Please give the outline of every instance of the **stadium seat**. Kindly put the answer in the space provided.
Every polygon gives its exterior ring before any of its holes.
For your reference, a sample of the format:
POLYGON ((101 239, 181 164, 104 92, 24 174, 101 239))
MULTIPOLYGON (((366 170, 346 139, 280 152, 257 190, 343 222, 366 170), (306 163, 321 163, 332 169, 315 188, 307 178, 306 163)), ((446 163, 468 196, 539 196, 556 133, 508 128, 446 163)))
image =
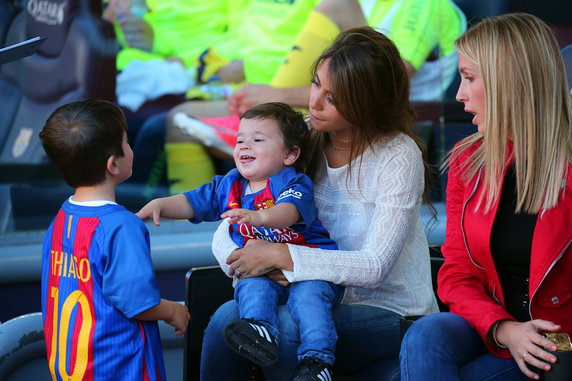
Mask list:
POLYGON ((6 26, 7 30, 4 45, 11 45, 38 36, 47 38, 34 55, 2 65, 0 72, 0 97, 2 105, 0 116, 0 183, 6 185, 0 195, 0 205, 11 203, 0 216, 0 232, 33 228, 46 228, 63 200, 70 194, 68 189, 62 196, 63 181, 48 161, 39 140, 38 135, 48 116, 58 107, 66 103, 87 98, 115 99, 116 74, 115 59, 117 47, 113 26, 101 18, 102 4, 101 0, 55 0, 48 3, 23 0, 0 0, 1 22, 5 22, 3 9, 21 9, 6 26), (32 189, 43 188, 44 198, 34 197, 24 200, 17 197, 22 189, 32 189), (46 210, 46 218, 37 218, 37 210, 46 210))
POLYGON ((21 9, 21 7, 12 0, 0 0, 0 47, 5 47, 5 41, 8 30, 14 18, 21 9))
POLYGON ((20 316, 0 324, 0 360, 0 379, 5 381, 26 380, 31 380, 46 381, 51 379, 47 364, 46 355, 45 342, 43 332, 42 314, 39 312, 20 316))
POLYGON ((208 266, 190 269, 186 275, 186 304, 192 317, 190 321, 185 339, 184 362, 184 380, 188 381, 199 380, 200 362, 204 330, 205 330, 211 317, 219 306, 229 300, 233 299, 233 295, 232 280, 224 274, 218 266, 208 266))
POLYGON ((38 36, 47 38, 35 54, 29 57, 3 65, 0 74, 0 99, 2 99, 2 113, 0 113, 0 163, 5 164, 37 164, 45 162, 45 155, 39 141, 38 134, 47 117, 56 107, 69 102, 90 97, 115 100, 115 58, 117 46, 112 25, 101 18, 102 2, 93 0, 54 0, 47 6, 41 6, 36 2, 29 2, 26 8, 17 14, 8 28, 5 44, 10 45, 38 36))

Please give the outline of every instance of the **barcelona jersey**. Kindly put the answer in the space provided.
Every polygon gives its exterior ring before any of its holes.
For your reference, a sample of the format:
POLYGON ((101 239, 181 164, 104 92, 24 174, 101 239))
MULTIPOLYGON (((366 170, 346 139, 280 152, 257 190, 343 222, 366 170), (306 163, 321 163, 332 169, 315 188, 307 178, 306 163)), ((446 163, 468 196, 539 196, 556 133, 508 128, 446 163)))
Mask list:
POLYGON ((219 220, 222 213, 230 209, 239 208, 254 210, 266 209, 283 202, 290 203, 296 207, 301 217, 300 222, 283 229, 256 227, 244 224, 231 224, 229 230, 231 237, 236 244, 241 247, 250 239, 263 239, 270 242, 289 243, 334 250, 338 248, 336 243, 330 238, 329 234, 318 219, 318 211, 314 204, 313 183, 307 175, 298 173, 293 167, 288 167, 267 179, 265 188, 259 192, 247 194, 248 180, 241 176, 237 169, 232 170, 224 176, 215 176, 212 182, 203 185, 197 189, 184 193, 193 208, 195 216, 190 221, 194 223, 219 220))
POLYGON ((157 322, 138 321, 132 317, 159 304, 160 298, 150 255, 149 233, 143 222, 136 216, 121 206, 113 203, 93 207, 71 204, 68 199, 62 206, 50 227, 44 240, 42 255, 42 306, 48 363, 53 380, 165 380, 165 371, 157 322))

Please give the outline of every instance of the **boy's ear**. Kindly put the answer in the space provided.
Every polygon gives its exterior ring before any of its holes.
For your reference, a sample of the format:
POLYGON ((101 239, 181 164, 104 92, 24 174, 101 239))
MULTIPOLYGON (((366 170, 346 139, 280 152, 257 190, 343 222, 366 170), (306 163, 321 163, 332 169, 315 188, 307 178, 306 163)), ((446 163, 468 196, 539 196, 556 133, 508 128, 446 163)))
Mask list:
POLYGON ((110 174, 115 176, 119 174, 119 169, 116 162, 116 158, 118 158, 114 155, 112 155, 108 158, 106 168, 107 170, 110 174))
POLYGON ((301 151, 300 147, 296 146, 293 146, 288 152, 284 160, 284 164, 287 166, 292 166, 296 161, 299 158, 301 151))

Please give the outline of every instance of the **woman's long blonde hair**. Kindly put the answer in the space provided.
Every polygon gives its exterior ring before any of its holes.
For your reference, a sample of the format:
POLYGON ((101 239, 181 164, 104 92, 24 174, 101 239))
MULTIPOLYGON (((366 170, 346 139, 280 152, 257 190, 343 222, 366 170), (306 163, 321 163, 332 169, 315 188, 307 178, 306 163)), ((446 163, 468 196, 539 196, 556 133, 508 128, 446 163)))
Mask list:
POLYGON ((516 13, 483 20, 470 29, 455 42, 457 50, 480 68, 482 78, 484 82, 486 111, 484 136, 477 133, 463 140, 451 153, 449 161, 454 160, 476 141, 483 139, 483 144, 471 155, 462 169, 466 181, 470 180, 483 168, 484 190, 477 204, 477 209, 483 205, 486 213, 500 197, 503 174, 507 164, 508 142, 512 140, 513 150, 510 160, 514 159, 517 191, 516 212, 538 213, 541 209, 549 209, 557 204, 569 160, 572 156, 571 123, 571 101, 562 57, 557 43, 549 27, 537 17, 523 13, 516 13))

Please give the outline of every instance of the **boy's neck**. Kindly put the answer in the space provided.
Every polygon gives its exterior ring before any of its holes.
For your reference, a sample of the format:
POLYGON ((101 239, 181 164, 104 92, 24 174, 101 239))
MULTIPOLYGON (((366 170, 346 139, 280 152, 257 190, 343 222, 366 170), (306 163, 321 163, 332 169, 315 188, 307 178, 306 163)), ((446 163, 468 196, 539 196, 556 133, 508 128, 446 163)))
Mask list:
POLYGON ((249 180, 249 182, 248 184, 253 194, 262 190, 266 187, 267 179, 264 180, 261 180, 257 181, 249 180))
POLYGON ((73 196, 73 200, 77 202, 85 202, 92 201, 105 200, 115 202, 115 188, 113 185, 106 183, 93 186, 80 187, 76 188, 75 192, 73 196))

